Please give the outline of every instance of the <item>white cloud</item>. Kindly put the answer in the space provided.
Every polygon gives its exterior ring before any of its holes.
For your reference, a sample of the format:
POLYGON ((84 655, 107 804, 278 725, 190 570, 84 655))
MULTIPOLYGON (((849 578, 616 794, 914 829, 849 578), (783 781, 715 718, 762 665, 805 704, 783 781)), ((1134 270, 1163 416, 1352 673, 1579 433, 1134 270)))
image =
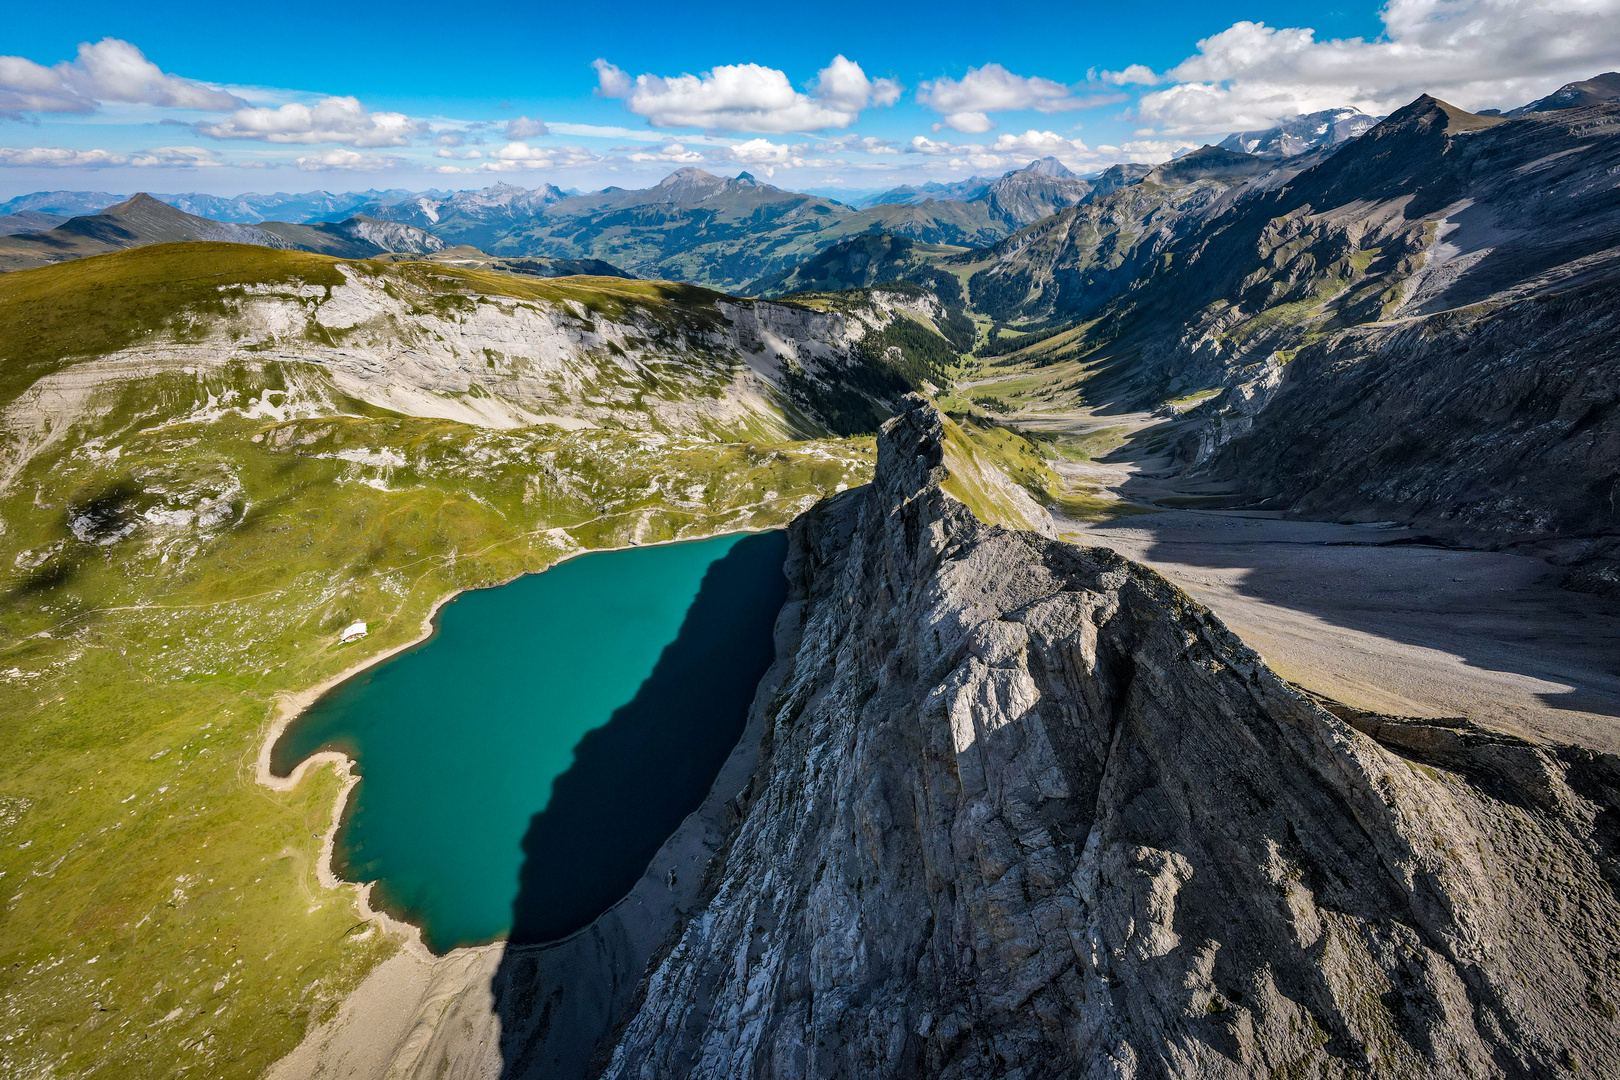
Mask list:
POLYGON ((643 74, 633 78, 604 59, 595 60, 599 96, 622 99, 627 109, 657 127, 693 127, 713 131, 780 133, 850 127, 865 107, 890 105, 897 101, 903 88, 893 79, 870 80, 858 65, 840 55, 818 74, 812 95, 795 90, 783 71, 755 64, 721 65, 695 76, 688 74, 671 77, 643 74))
POLYGON ((1100 164, 1104 159, 1099 152, 1091 149, 1082 140, 1066 138, 1055 132, 1030 129, 1021 134, 1004 133, 989 143, 969 143, 957 144, 933 140, 923 136, 915 136, 907 148, 907 152, 948 160, 953 167, 967 167, 979 170, 1002 170, 1024 167, 1034 158, 1055 157, 1066 164, 1077 167, 1100 164))
POLYGON ((859 65, 839 54, 818 76, 815 96, 822 104, 856 114, 869 105, 884 107, 891 106, 899 100, 904 86, 892 78, 869 79, 859 65))
POLYGON ((804 144, 792 145, 775 144, 764 138, 757 138, 736 145, 730 148, 731 155, 737 162, 747 165, 768 167, 773 172, 775 167, 789 167, 802 166, 806 163, 801 153, 808 148, 804 144))
POLYGON ((1078 139, 1069 139, 1053 132, 1030 129, 1021 134, 1003 133, 989 147, 993 152, 1047 156, 1058 156, 1084 154, 1088 152, 1088 148, 1084 142, 1078 139))
POLYGON ((706 160, 702 153, 687 149, 683 144, 671 142, 657 151, 640 151, 628 155, 629 160, 640 163, 660 162, 687 165, 700 163, 706 160))
POLYGON ((1564 84, 1612 68, 1620 51, 1620 0, 1391 0, 1381 13, 1385 33, 1375 40, 1355 38, 1318 41, 1312 28, 1277 28, 1246 20, 1198 43, 1198 52, 1165 74, 1175 85, 1142 97, 1138 117, 1172 134, 1210 133, 1267 126, 1287 116, 1350 105, 1374 114, 1386 114, 1426 92, 1468 109, 1515 106, 1564 84))
POLYGON ((1173 139, 1142 139, 1126 141, 1119 147, 1098 147, 1099 152, 1106 151, 1108 156, 1116 160, 1147 164, 1159 164, 1199 147, 1201 143, 1173 139))
POLYGON ((97 107, 94 101, 79 94, 67 86, 59 71, 17 56, 0 56, 0 115, 12 116, 32 112, 69 113, 90 113, 97 107))
POLYGON ((355 150, 339 148, 325 151, 317 155, 297 157, 295 165, 302 171, 347 171, 372 172, 401 167, 403 163, 399 158, 388 155, 363 154, 355 150))
POLYGON ((827 152, 853 152, 871 154, 900 154, 900 146, 891 140, 870 136, 843 135, 825 140, 817 144, 816 149, 827 152))
POLYGON ((543 121, 521 116, 510 121, 506 124, 505 133, 507 138, 513 140, 520 140, 549 134, 547 127, 543 121))
POLYGON ((83 150, 49 147, 13 148, 0 147, 0 167, 94 168, 100 168, 128 164, 127 157, 101 149, 83 150))
POLYGON ((973 148, 933 140, 921 135, 913 137, 908 147, 908 152, 932 155, 940 155, 955 154, 967 151, 973 148))
POLYGON ((187 168, 205 168, 222 167, 231 164, 221 159, 214 151, 205 148, 189 146, 171 146, 138 151, 130 155, 129 164, 138 167, 187 168))
POLYGON ((989 130, 995 125, 988 115, 993 112, 1033 110, 1048 114, 1092 107, 1121 99, 1115 95, 1076 97, 1074 87, 1050 79, 1020 76, 994 62, 979 68, 972 68, 959 80, 943 77, 920 84, 916 95, 918 102, 943 115, 945 120, 935 130, 947 127, 963 133, 978 134, 989 130))
POLYGON ((997 124, 984 112, 957 112, 947 115, 943 122, 932 124, 932 130, 937 132, 947 128, 966 134, 982 134, 994 128, 997 124))
MULTIPOLYGON (((552 122, 547 125, 551 133, 565 136, 620 139, 627 141, 651 143, 661 143, 671 139, 669 134, 644 128, 634 129, 617 126, 592 125, 563 122, 552 122)), ((732 140, 721 136, 699 135, 681 135, 683 142, 716 145, 729 145, 732 140)))
POLYGON ((1004 154, 1047 156, 1080 155, 1089 154, 1089 149, 1082 140, 1066 138, 1055 132, 1030 129, 1021 134, 1004 133, 988 144, 954 144, 934 141, 922 136, 913 137, 909 148, 911 152, 934 155, 989 152, 1004 154))
MULTIPOLYGON (((580 146, 544 147, 533 147, 521 141, 513 141, 493 153, 490 160, 481 161, 476 167, 438 166, 431 171, 442 173, 506 172, 579 167, 598 164, 605 160, 600 156, 580 146)), ((463 156, 462 160, 474 159, 480 156, 475 150, 463 156)), ((440 151, 438 157, 455 157, 447 151, 440 151)))
POLYGON ((95 43, 80 43, 77 59, 47 67, 18 56, 0 56, 0 114, 15 115, 28 112, 89 113, 105 102, 138 103, 191 110, 226 111, 246 104, 239 98, 216 87, 163 72, 130 43, 110 37, 95 43))
POLYGON ((219 139, 244 139, 297 144, 334 143, 360 148, 371 148, 408 145, 412 137, 427 133, 427 126, 404 114, 393 112, 370 112, 356 97, 326 97, 313 105, 290 103, 277 108, 255 107, 240 109, 221 122, 196 124, 196 129, 200 134, 219 139))
POLYGON ((1152 85, 1162 82, 1164 78, 1145 65, 1132 64, 1120 71, 1102 71, 1099 76, 1100 81, 1115 86, 1138 85, 1152 85))

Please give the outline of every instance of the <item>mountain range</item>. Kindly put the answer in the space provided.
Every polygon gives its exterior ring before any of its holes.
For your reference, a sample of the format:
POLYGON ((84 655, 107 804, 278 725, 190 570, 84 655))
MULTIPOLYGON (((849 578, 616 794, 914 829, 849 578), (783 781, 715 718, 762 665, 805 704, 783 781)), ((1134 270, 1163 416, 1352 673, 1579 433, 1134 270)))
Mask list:
POLYGON ((419 198, 366 208, 373 216, 412 223, 452 242, 471 244, 498 255, 602 259, 641 276, 696 281, 711 287, 742 291, 755 279, 781 271, 823 247, 853 235, 882 231, 926 243, 973 246, 994 242, 1018 228, 1085 199, 1092 186, 1049 158, 983 185, 857 208, 826 198, 787 191, 762 182, 747 172, 727 179, 688 166, 648 189, 611 188, 570 198, 553 187, 529 192, 505 186, 438 199, 419 198))
MULTIPOLYGON (((573 196, 549 184, 531 190, 508 184, 462 192, 243 195, 232 199, 198 195, 150 196, 197 217, 232 225, 253 224, 296 245, 327 243, 283 225, 322 226, 365 217, 423 230, 450 245, 469 245, 501 257, 598 260, 640 276, 687 280, 741 292, 754 280, 783 270, 844 237, 876 232, 905 236, 926 243, 969 247, 992 243, 1060 208, 1081 203, 1096 187, 1049 157, 991 181, 939 186, 922 197, 855 208, 830 199, 787 191, 761 182, 747 172, 727 179, 684 167, 647 189, 614 188, 573 196), (286 223, 273 224, 274 214, 286 214, 286 223)), ((122 201, 104 193, 42 192, 0 203, 0 234, 48 230, 74 216, 94 215, 122 201)), ((170 228, 173 239, 205 233, 200 225, 170 228)), ((58 256, 90 247, 57 246, 58 256)), ((417 239, 400 250, 429 250, 417 239)), ((13 256, 8 265, 28 265, 13 256)))
POLYGON ((308 251, 348 258, 361 258, 385 252, 433 253, 447 246, 437 237, 405 224, 356 215, 339 222, 297 223, 267 222, 251 225, 222 222, 189 214, 146 194, 140 194, 95 213, 72 217, 49 229, 0 235, 0 270, 16 270, 142 246, 183 241, 212 241, 308 251))
POLYGON ((927 181, 919 185, 903 185, 850 200, 848 204, 858 209, 866 209, 880 205, 920 204, 930 199, 942 201, 968 201, 983 193, 994 181, 989 178, 974 176, 960 181, 950 182, 927 181))

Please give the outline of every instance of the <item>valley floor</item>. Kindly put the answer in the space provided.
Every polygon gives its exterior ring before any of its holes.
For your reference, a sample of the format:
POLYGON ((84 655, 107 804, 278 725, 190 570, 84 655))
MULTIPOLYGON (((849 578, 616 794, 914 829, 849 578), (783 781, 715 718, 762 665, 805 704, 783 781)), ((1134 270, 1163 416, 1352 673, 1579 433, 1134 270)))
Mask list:
MULTIPOLYGON (((1106 546, 1152 567, 1210 607, 1279 674, 1316 693, 1359 709, 1418 717, 1459 717, 1519 736, 1620 752, 1620 604, 1559 588, 1562 571, 1538 559, 1499 552, 1457 550, 1410 543, 1415 535, 1400 527, 1283 520, 1273 515, 1182 507, 1095 522, 1063 521, 1064 538, 1106 546)), ((1081 435, 1112 427, 1133 441, 1099 461, 1058 465, 1065 478, 1139 504, 1194 501, 1161 474, 1168 462, 1144 447, 1162 420, 1143 414, 1096 416, 1079 413, 1013 422, 1034 429, 1081 435)))

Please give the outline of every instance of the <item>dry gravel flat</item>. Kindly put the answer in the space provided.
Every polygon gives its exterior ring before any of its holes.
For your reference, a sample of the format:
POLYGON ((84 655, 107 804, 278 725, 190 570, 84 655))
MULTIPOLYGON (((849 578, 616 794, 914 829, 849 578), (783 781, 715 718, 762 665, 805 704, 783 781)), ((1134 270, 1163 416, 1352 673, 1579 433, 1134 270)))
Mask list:
POLYGON ((1387 528, 1275 520, 1211 511, 1170 511, 1078 527, 1075 540, 1105 545, 1154 568, 1209 606, 1280 674, 1312 691, 1367 710, 1410 716, 1458 716, 1514 734, 1620 752, 1620 605, 1557 587, 1561 571, 1539 560, 1509 554, 1411 546, 1376 546, 1402 534, 1387 528))
MULTIPOLYGON (((1308 689, 1359 708, 1400 716, 1459 717, 1515 735, 1620 752, 1620 604, 1559 588, 1562 571, 1538 559, 1511 554, 1404 544, 1415 535, 1396 527, 1282 520, 1275 515, 1213 510, 1170 509, 1094 523, 1062 522, 1065 539, 1108 546, 1159 571, 1212 609, 1280 674, 1308 689)), ((1073 434, 1122 426, 1134 442, 1100 461, 1060 465, 1059 471, 1077 484, 1142 504, 1199 494, 1199 486, 1179 483, 1167 460, 1141 448, 1175 426, 1144 414, 1105 416, 1071 412, 1060 416, 1016 418, 1019 426, 1073 434)))

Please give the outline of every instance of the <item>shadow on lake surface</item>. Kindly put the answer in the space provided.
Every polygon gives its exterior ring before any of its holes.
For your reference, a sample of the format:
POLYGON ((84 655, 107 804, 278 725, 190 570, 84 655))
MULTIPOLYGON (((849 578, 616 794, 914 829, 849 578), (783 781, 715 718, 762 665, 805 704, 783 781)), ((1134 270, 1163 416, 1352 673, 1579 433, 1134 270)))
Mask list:
POLYGON ((587 733, 575 748, 573 765, 556 778, 547 807, 533 816, 522 844, 524 854, 509 941, 520 944, 551 942, 582 928, 630 891, 660 846, 701 802, 742 732, 755 689, 774 656, 772 626, 785 597, 787 583, 781 572, 786 546, 785 534, 774 531, 744 538, 710 566, 675 640, 665 647, 655 667, 632 699, 614 712, 608 723, 587 733))
POLYGON ((755 691, 774 658, 773 626, 788 592, 782 568, 787 546, 786 534, 775 531, 743 538, 709 568, 674 640, 667 645, 632 699, 577 744, 572 765, 557 777, 545 808, 533 816, 526 834, 509 939, 490 986, 500 1026, 503 1080, 563 1080, 586 1075, 604 1040, 629 1002, 651 949, 668 929, 660 921, 673 917, 674 903, 651 904, 598 920, 637 886, 661 847, 704 800, 744 730, 755 691))

